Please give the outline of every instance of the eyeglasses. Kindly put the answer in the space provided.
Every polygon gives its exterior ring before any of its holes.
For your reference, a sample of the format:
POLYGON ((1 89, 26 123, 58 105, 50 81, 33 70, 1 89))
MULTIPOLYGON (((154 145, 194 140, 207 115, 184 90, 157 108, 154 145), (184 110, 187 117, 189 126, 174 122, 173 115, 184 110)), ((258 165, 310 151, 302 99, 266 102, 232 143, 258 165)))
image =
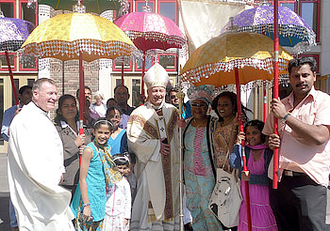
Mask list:
POLYGON ((171 95, 170 98, 173 99, 177 98, 177 96, 175 95, 171 95))
POLYGON ((191 106, 194 107, 206 107, 208 106, 204 103, 199 104, 197 103, 192 103, 191 106))

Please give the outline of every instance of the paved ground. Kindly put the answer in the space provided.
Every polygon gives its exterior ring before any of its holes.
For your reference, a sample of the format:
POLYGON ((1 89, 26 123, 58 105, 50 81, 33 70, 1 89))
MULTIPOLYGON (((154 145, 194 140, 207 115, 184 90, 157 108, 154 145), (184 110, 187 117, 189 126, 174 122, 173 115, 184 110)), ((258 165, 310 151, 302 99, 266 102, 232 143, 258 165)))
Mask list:
MULTIPOLYGON (((0 153, 0 231, 10 231, 9 218, 8 210, 9 196, 9 191, 7 173, 7 161, 6 154, 0 153)), ((327 224, 330 224, 330 200, 328 200, 327 209, 328 213, 327 214, 327 224)), ((330 190, 328 190, 328 198, 330 198, 330 190)), ((327 230, 329 230, 330 231, 330 225, 327 230)))
POLYGON ((0 225, 0 231, 8 231, 10 230, 9 219, 8 209, 9 197, 9 192, 7 176, 7 162, 6 155, 0 153, 0 220, 1 218, 0 225))

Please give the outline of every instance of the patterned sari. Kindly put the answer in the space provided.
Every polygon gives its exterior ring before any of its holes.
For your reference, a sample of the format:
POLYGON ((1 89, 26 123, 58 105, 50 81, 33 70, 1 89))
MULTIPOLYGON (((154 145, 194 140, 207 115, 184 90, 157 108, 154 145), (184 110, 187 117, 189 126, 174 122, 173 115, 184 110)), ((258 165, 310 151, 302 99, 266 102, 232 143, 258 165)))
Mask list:
POLYGON ((215 180, 213 172, 207 142, 206 127, 196 128, 192 126, 188 126, 185 132, 184 139, 185 148, 184 155, 184 177, 186 189, 187 202, 187 206, 193 218, 193 230, 202 230, 215 231, 222 230, 220 222, 217 219, 209 209, 208 206, 209 200, 215 184, 215 180))

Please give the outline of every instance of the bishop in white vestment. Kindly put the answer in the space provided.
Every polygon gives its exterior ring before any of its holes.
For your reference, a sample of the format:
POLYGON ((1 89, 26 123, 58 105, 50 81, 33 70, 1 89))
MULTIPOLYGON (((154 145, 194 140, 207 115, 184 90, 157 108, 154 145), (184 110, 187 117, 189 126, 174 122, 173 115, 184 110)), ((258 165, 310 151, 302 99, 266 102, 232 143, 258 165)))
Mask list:
POLYGON ((132 209, 131 230, 179 230, 179 147, 179 142, 177 122, 178 116, 178 111, 173 105, 165 103, 166 86, 168 82, 168 76, 164 68, 156 63, 145 75, 144 80, 148 88, 148 99, 146 103, 133 111, 129 119, 127 126, 128 143, 130 151, 134 153, 137 157, 137 162, 135 168, 135 173, 137 177, 137 192, 132 209))

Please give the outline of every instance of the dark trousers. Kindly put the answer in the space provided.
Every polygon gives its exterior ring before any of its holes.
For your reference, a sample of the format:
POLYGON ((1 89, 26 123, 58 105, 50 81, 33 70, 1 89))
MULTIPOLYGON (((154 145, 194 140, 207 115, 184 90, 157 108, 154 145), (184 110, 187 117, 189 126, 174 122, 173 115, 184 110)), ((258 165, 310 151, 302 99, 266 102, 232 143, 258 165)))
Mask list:
POLYGON ((317 184, 306 175, 296 176, 283 176, 278 185, 278 190, 270 189, 270 201, 277 223, 279 231, 325 231, 326 227, 325 223, 327 199, 325 187, 317 184))

